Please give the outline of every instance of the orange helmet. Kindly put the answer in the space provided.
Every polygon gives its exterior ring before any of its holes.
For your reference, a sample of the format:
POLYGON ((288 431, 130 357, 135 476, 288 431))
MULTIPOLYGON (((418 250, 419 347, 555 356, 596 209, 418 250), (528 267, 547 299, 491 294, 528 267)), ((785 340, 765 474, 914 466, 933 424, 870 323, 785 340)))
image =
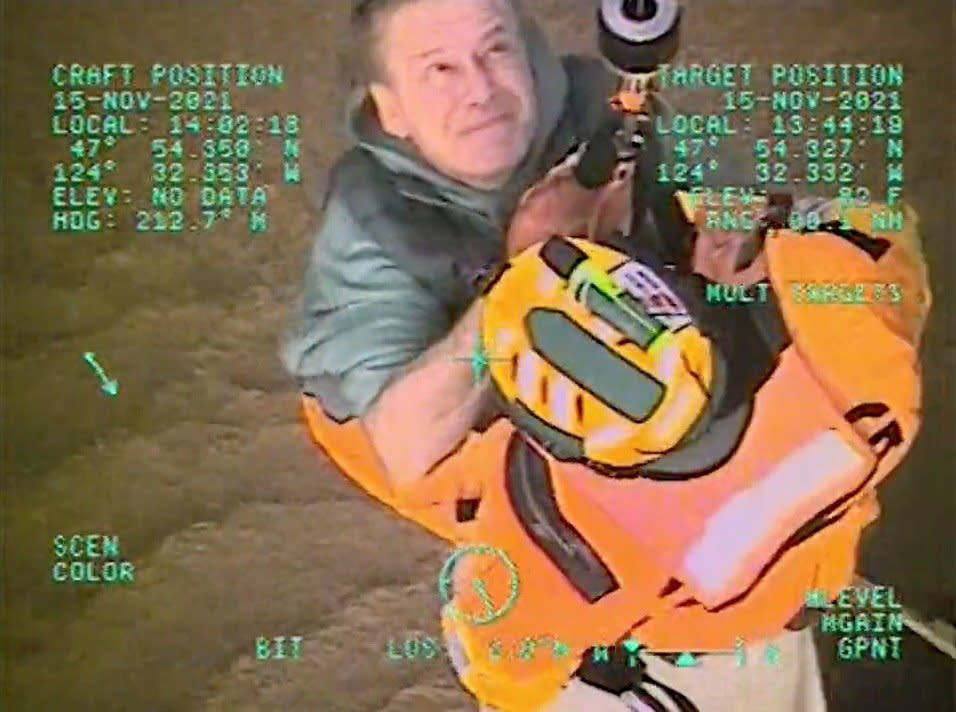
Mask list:
POLYGON ((650 268, 618 251, 581 239, 554 238, 516 255, 486 294, 481 328, 483 347, 488 355, 490 375, 512 420, 562 460, 588 461, 611 475, 650 462, 677 446, 702 415, 709 400, 715 364, 710 341, 699 332, 680 297, 650 268))

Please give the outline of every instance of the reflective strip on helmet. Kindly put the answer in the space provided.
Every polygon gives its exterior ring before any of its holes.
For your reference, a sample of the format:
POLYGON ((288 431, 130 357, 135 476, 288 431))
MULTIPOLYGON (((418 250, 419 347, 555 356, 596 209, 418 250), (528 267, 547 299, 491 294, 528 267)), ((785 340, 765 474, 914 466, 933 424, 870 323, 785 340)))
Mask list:
POLYGON ((524 351, 519 354, 515 382, 517 393, 521 400, 530 405, 536 402, 536 390, 541 371, 540 366, 540 358, 533 352, 524 351))
POLYGON ((859 480, 866 462, 836 431, 828 430, 796 450, 753 486, 736 494, 708 519, 703 534, 693 545, 685 556, 683 570, 690 584, 704 597, 719 600, 736 592, 724 590, 746 572, 748 580, 756 576, 777 549, 777 544, 859 480))
POLYGON ((538 293, 546 297, 552 295, 564 286, 562 280, 552 270, 541 270, 538 276, 536 286, 538 293))
POLYGON ((674 377, 681 362, 681 357, 683 353, 680 345, 676 342, 672 342, 668 343, 664 342, 662 350, 658 352, 658 370, 656 374, 659 379, 666 383, 670 383, 674 377))
POLYGON ((627 425, 619 424, 604 427, 589 434, 585 439, 585 443, 587 451, 592 451, 599 448, 604 449, 620 446, 628 440, 633 434, 630 428, 627 425))
POLYGON ((550 382, 550 412, 554 422, 559 428, 571 432, 575 426, 575 406, 574 402, 575 392, 574 384, 570 380, 559 374, 554 374, 550 382))

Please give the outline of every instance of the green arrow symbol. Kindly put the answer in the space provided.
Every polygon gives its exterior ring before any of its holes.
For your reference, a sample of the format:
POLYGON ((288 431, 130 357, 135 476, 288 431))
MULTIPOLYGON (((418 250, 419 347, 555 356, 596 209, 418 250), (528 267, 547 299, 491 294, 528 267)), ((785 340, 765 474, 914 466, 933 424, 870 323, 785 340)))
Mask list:
POLYGON ((84 359, 96 373, 101 382, 101 390, 110 396, 115 397, 118 392, 118 381, 114 379, 112 380, 108 379, 104 370, 97 362, 94 352, 85 352, 84 359))

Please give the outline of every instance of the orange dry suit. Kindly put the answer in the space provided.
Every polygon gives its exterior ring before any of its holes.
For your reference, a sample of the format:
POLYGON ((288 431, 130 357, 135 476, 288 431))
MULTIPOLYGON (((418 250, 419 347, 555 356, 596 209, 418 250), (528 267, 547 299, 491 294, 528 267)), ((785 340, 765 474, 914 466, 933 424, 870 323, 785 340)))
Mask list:
MULTIPOLYGON (((335 422, 308 396, 302 400, 311 435, 345 474, 383 503, 450 542, 488 546, 504 552, 517 569, 519 592, 509 613, 483 626, 446 612, 443 622, 462 682, 481 701, 503 710, 536 710, 547 704, 576 670, 586 649, 634 637, 650 651, 731 650, 738 639, 750 642, 777 635, 803 605, 808 589, 823 589, 832 598, 852 580, 861 531, 879 515, 875 486, 894 469, 913 442, 920 420, 919 342, 930 300, 926 270, 917 241, 915 215, 907 209, 905 227, 899 232, 873 231, 871 220, 883 205, 846 211, 844 224, 815 232, 773 231, 765 243, 770 283, 786 336, 773 350, 767 372, 749 376, 751 393, 737 406, 711 418, 709 430, 721 434, 708 444, 703 436, 683 451, 707 450, 708 467, 694 469, 701 455, 681 461, 680 450, 626 476, 610 476, 562 451, 561 433, 529 416, 497 420, 486 432, 472 434, 457 451, 416 484, 400 490, 391 489, 360 421, 335 422), (566 657, 508 655, 526 639, 557 638, 569 647, 566 657), (868 303, 820 303, 827 284, 864 284, 868 303), (459 502, 478 499, 480 503, 472 520, 458 521, 459 502), (877 284, 883 299, 871 301, 877 284)), ((456 569, 456 610, 476 606, 466 580, 480 578, 489 597, 504 601, 514 581, 508 568, 474 560, 456 569)), ((723 389, 734 390, 733 368, 725 375, 723 389)), ((742 319, 748 306, 730 308, 742 319)))

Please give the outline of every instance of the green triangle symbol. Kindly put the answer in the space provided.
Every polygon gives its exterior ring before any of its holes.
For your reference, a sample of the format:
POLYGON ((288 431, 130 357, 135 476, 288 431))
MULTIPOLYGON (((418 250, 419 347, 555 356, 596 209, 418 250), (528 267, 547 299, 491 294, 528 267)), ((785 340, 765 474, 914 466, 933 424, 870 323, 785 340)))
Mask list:
POLYGON ((698 664, 696 660, 692 654, 688 652, 685 652, 680 654, 676 660, 675 665, 679 667, 688 667, 695 666, 698 664))
POLYGON ((640 642, 634 639, 627 639, 622 641, 622 645, 628 653, 635 653, 641 646, 640 642))

